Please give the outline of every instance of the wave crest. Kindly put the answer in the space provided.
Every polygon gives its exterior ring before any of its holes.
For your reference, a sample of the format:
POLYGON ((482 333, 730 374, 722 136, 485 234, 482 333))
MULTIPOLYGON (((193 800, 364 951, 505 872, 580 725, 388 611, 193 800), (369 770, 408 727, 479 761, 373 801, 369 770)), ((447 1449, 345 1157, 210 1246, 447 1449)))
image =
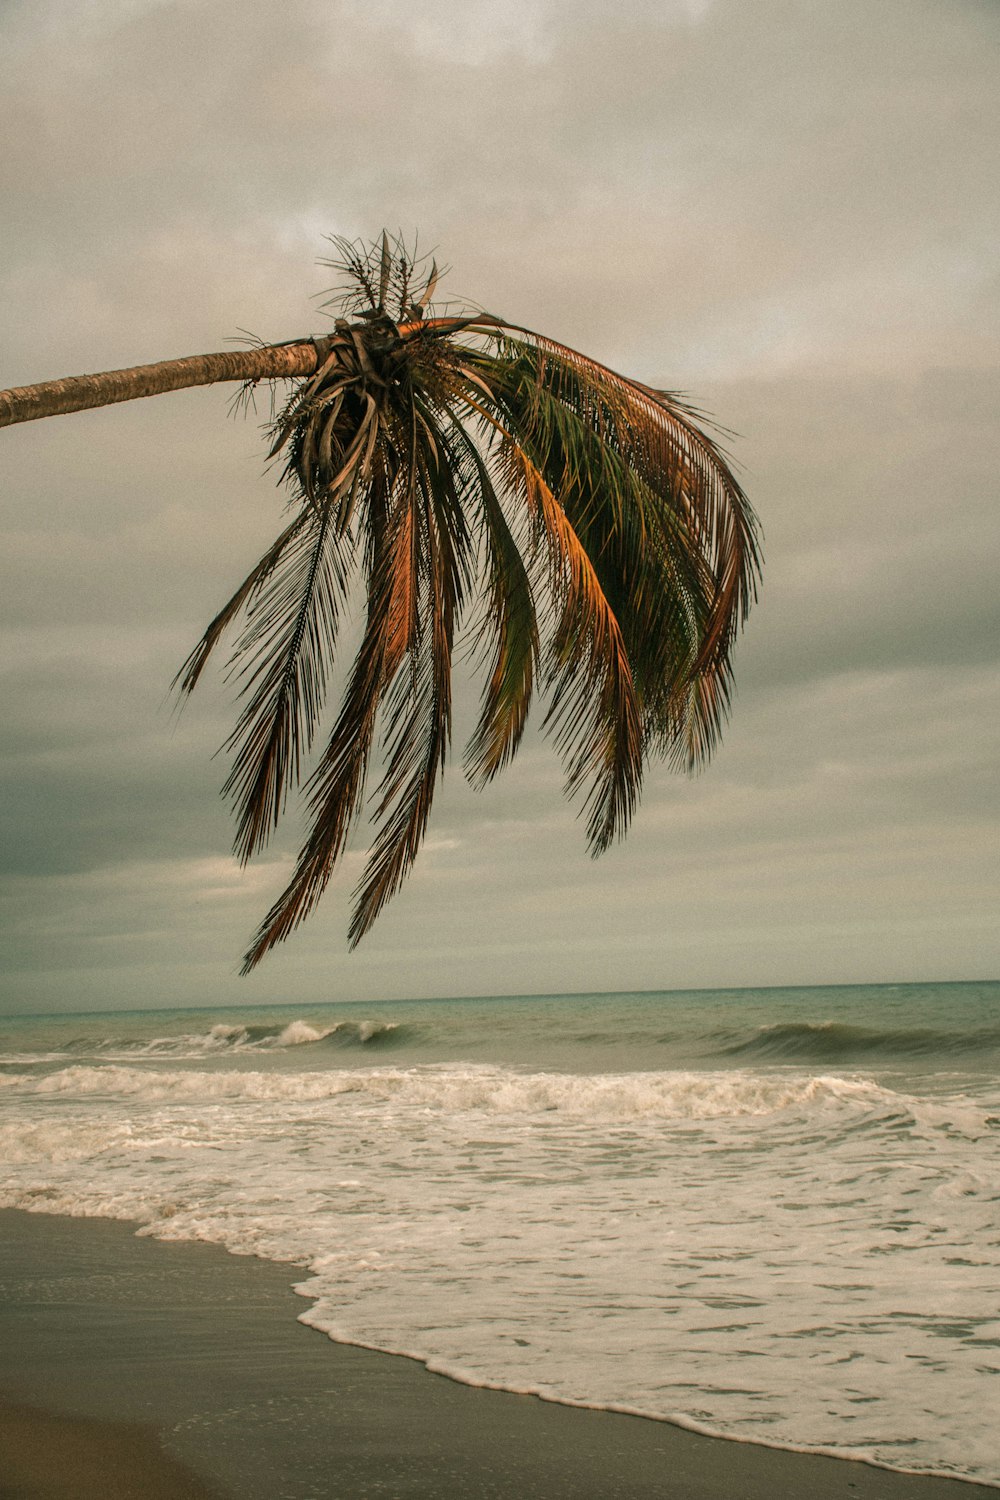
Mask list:
POLYGON ((931 1028, 877 1028, 827 1021, 782 1023, 761 1027, 748 1038, 741 1039, 719 1049, 721 1056, 804 1060, 827 1059, 847 1062, 872 1058, 932 1056, 944 1057, 965 1054, 980 1054, 1000 1046, 1000 1027, 988 1027, 966 1032, 957 1032, 931 1028))
POLYGON ((391 1022, 345 1019, 323 1025, 297 1018, 291 1021, 258 1024, 218 1022, 201 1032, 187 1032, 149 1038, 110 1036, 96 1039, 80 1037, 67 1042, 61 1052, 42 1055, 11 1055, 3 1060, 9 1065, 53 1061, 60 1057, 85 1056, 113 1060, 164 1059, 191 1060, 227 1054, 265 1052, 301 1047, 330 1046, 341 1048, 362 1047, 375 1048, 398 1045, 411 1035, 414 1028, 391 1022))

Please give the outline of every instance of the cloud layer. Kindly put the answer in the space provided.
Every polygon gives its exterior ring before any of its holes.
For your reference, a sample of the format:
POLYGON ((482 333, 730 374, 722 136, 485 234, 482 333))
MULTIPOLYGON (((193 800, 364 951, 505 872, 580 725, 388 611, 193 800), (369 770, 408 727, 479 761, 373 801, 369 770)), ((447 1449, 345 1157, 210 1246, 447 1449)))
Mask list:
POLYGON ((740 650, 735 718, 715 764, 694 782, 654 773, 628 842, 592 864, 550 748, 535 738, 500 783, 478 797, 451 771, 414 876, 355 956, 345 952, 350 867, 302 933, 249 982, 234 979, 237 957, 294 852, 294 833, 247 873, 231 863, 218 759, 232 702, 221 682, 205 688, 176 723, 165 692, 191 642, 276 529, 280 507, 253 423, 227 420, 225 391, 195 391, 2 433, 2 811, 8 1005, 19 1008, 913 978, 995 975, 998 523, 997 10, 989 4, 813 5, 692 0, 615 7, 607 0, 507 5, 293 0, 281 7, 187 0, 24 0, 0 12, 0 111, 7 148, 0 162, 0 385, 223 347, 241 329, 275 340, 319 329, 325 234, 416 230, 454 266, 445 289, 547 331, 651 382, 688 391, 727 426, 767 540, 763 597, 740 650))

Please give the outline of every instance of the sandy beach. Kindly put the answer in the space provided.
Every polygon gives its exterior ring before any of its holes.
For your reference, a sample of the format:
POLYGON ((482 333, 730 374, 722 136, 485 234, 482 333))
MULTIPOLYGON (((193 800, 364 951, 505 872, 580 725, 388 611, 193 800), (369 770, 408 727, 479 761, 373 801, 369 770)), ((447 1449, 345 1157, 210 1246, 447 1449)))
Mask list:
POLYGON ((320 1500, 324 1497, 473 1497, 477 1500, 568 1500, 572 1497, 669 1497, 673 1500, 769 1500, 778 1495, 817 1500, 990 1500, 996 1489, 946 1479, 913 1477, 856 1463, 704 1437, 664 1423, 566 1407, 500 1392, 468 1388, 429 1373, 413 1361, 336 1344, 295 1321, 307 1304, 290 1290, 297 1268, 232 1256, 205 1244, 169 1244, 136 1236, 127 1223, 0 1212, 0 1496, 3 1500, 150 1497, 155 1500, 237 1497, 248 1500, 320 1500))

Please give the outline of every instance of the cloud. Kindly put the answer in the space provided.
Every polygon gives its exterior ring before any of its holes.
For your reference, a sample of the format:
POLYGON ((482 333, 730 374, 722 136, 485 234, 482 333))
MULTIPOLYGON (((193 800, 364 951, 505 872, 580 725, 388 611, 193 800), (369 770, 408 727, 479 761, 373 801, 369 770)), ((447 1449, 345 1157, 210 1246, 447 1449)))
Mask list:
POLYGON ((747 437, 735 446, 748 467, 744 479, 763 519, 767 562, 763 595, 740 651, 740 680, 746 685, 892 666, 973 665, 998 659, 995 626, 995 560, 1000 550, 1000 524, 995 503, 995 476, 1000 466, 1000 443, 993 414, 1000 399, 1000 380, 995 370, 954 368, 876 376, 799 377, 716 386, 710 394, 712 408, 726 412, 747 437))
POLYGON ((0 384, 223 347, 242 328, 278 340, 324 326, 313 298, 331 283, 323 234, 415 230, 455 268, 443 288, 544 329, 656 384, 688 390, 727 426, 766 534, 764 593, 739 650, 735 715, 713 768, 693 782, 654 771, 628 842, 592 864, 554 753, 533 733, 518 764, 479 798, 450 770, 414 877, 349 961, 343 934, 363 838, 320 911, 247 987, 233 978, 239 952, 285 872, 297 830, 247 873, 228 864, 229 830, 218 790, 233 694, 213 678, 174 726, 165 694, 178 662, 278 528, 282 507, 254 424, 225 418, 229 391, 194 391, 0 434, 3 823, 18 1002, 355 995, 982 974, 998 961, 991 924, 993 801, 998 360, 995 159, 998 11, 970 0, 827 6, 706 0, 543 0, 507 5, 290 0, 281 7, 172 0, 38 0, 6 6, 1 21, 0 384))
POLYGON ((815 360, 875 358, 912 339, 927 352, 978 343, 992 288, 997 219, 988 119, 995 114, 995 16, 962 5, 946 15, 930 5, 799 9, 779 0, 749 10, 720 2, 697 15, 687 5, 517 7, 484 27, 485 7, 414 6, 288 5, 55 6, 44 0, 22 14, 21 40, 8 56, 3 184, 9 209, 5 261, 20 290, 13 326, 25 341, 43 308, 73 350, 76 325, 123 351, 166 336, 195 339, 244 325, 279 338, 306 312, 302 278, 321 232, 376 232, 383 222, 421 228, 457 268, 454 289, 644 364, 667 355, 677 376, 815 360), (67 15, 80 22, 69 47, 54 23, 67 15))

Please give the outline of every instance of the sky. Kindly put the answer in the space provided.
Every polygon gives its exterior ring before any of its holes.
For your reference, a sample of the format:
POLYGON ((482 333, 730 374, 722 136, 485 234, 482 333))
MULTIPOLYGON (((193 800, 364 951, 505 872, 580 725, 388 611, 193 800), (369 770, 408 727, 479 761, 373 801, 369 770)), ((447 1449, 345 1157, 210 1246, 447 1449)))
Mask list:
POLYGON ((235 711, 232 689, 216 676, 178 714, 168 686, 190 647, 278 529, 283 507, 256 423, 227 414, 231 389, 200 389, 0 432, 0 919, 0 1005, 9 1012, 181 1005, 260 1005, 438 996, 995 978, 1000 973, 997 739, 1000 714, 998 606, 1000 5, 988 0, 530 0, 283 0, 0 0, 0 387, 218 349, 242 334, 277 341, 324 330, 327 237, 400 230, 453 267, 441 291, 539 329, 653 385, 683 392, 735 434, 729 445, 764 532, 763 590, 737 651, 734 711, 717 755, 696 778, 653 766, 627 840, 593 862, 552 745, 532 732, 515 763, 483 794, 463 782, 460 748, 476 711, 472 684, 456 710, 456 748, 413 874, 358 950, 347 951, 349 900, 365 848, 352 849, 317 913, 246 980, 237 976, 244 946, 287 877, 299 824, 244 871, 232 858, 220 747, 235 711))

